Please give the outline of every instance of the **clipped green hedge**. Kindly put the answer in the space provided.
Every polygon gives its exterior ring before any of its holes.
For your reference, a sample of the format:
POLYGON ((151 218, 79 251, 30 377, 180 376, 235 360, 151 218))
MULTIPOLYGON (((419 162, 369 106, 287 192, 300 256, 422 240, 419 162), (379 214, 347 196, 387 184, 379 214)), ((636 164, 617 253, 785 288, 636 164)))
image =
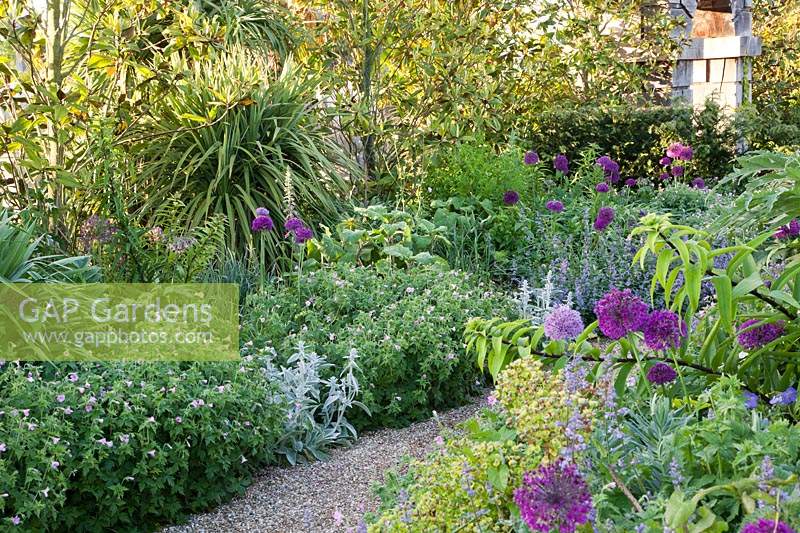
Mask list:
POLYGON ((658 163, 670 142, 679 141, 690 144, 694 149, 693 167, 699 177, 710 178, 726 175, 732 168, 731 163, 735 153, 737 136, 732 124, 715 105, 709 105, 699 112, 683 106, 657 106, 641 108, 627 106, 605 107, 556 108, 541 114, 532 126, 526 141, 543 155, 564 153, 572 160, 577 158, 581 150, 593 144, 620 164, 623 178, 655 177, 662 171, 658 163))

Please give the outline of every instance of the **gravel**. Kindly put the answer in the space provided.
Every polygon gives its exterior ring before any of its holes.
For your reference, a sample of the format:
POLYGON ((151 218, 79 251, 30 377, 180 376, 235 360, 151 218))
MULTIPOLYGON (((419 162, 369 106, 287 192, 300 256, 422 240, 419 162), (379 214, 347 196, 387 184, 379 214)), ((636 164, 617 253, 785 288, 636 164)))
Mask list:
POLYGON ((187 524, 165 528, 164 533, 248 532, 295 533, 356 531, 364 513, 376 510, 379 502, 371 490, 372 484, 383 480, 386 472, 400 464, 404 456, 423 457, 435 446, 435 438, 442 431, 439 424, 451 428, 476 413, 481 405, 474 404, 439 414, 438 421, 433 418, 402 429, 387 429, 363 434, 352 447, 335 449, 328 460, 294 467, 270 467, 259 473, 243 495, 208 513, 191 516, 187 524))

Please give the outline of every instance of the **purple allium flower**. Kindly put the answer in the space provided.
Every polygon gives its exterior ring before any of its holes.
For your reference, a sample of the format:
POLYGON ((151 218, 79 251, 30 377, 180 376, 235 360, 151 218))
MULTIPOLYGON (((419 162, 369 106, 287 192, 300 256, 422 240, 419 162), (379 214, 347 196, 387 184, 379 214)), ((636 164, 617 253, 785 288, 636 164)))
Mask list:
POLYGON ((544 319, 544 332, 551 340, 564 340, 573 339, 579 336, 582 332, 584 328, 580 313, 566 305, 559 305, 552 310, 544 319))
POLYGON ((696 177, 691 183, 692 187, 703 190, 704 189, 706 189, 706 185, 704 179, 699 177, 696 177))
POLYGON ((303 226, 295 231, 294 242, 298 244, 302 244, 309 240, 313 237, 313 232, 309 227, 303 226))
POLYGON ((273 229, 274 223, 272 219, 267 215, 259 215, 254 218, 251 223, 251 230, 254 232, 268 231, 273 229))
POLYGON ((785 239, 800 236, 800 222, 796 219, 792 219, 789 224, 781 227, 775 232, 773 236, 778 239, 785 239))
POLYGON ((300 219, 296 217, 291 217, 286 220, 284 226, 287 232, 293 232, 305 226, 304 222, 300 219))
POLYGON ((687 330, 686 325, 675 312, 664 310, 656 310, 648 316, 642 328, 645 344, 651 349, 657 351, 662 351, 672 348, 677 348, 680 344, 680 338, 687 335, 687 330))
POLYGON ((678 157, 682 160, 685 161, 691 161, 693 158, 693 149, 688 145, 684 145, 681 150, 678 157))
POLYGON ((549 200, 545 205, 546 209, 552 212, 559 213, 564 211, 564 207, 563 203, 557 200, 549 200))
POLYGON ((656 385, 663 385, 671 382, 675 380, 677 376, 676 372, 672 367, 667 364, 662 362, 658 362, 649 369, 646 375, 648 381, 656 385))
POLYGON ((640 330, 648 316, 648 306, 638 297, 633 294, 630 289, 620 290, 613 288, 596 303, 594 311, 598 318, 600 329, 604 335, 612 339, 620 339, 628 333, 640 330))
POLYGON ((519 202, 520 198, 519 194, 515 190, 510 190, 505 192, 503 196, 503 200, 504 204, 511 206, 516 204, 519 202))
POLYGON ((618 163, 614 161, 608 156, 604 155, 597 159, 596 164, 602 168, 603 168, 605 177, 612 183, 616 183, 620 178, 619 170, 620 168, 618 163))
POLYGON ((747 350, 755 350, 764 346, 777 339, 783 334, 784 328, 784 321, 779 321, 772 323, 761 323, 762 321, 758 319, 750 319, 741 324, 738 329, 737 339, 740 345, 747 350))
POLYGON ((755 409, 758 405, 759 400, 758 395, 752 392, 748 391, 744 391, 743 394, 744 402, 744 406, 748 409, 755 409))
POLYGON ((595 190, 596 192, 601 193, 606 193, 609 191, 609 187, 607 183, 603 182, 601 182, 596 185, 595 190))
POLYGON ((269 210, 263 207, 257 207, 255 211, 255 215, 258 216, 269 216, 269 210))
POLYGON ((684 174, 684 170, 685 170, 683 166, 673 166, 671 171, 672 175, 676 177, 683 176, 684 174))
POLYGON ((534 165, 539 163, 540 159, 538 153, 532 150, 526 152, 524 156, 524 163, 527 165, 534 165))
POLYGON ((625 185, 628 187, 635 187, 637 184, 637 180, 632 178, 630 178, 625 181, 625 185))
POLYGON ((659 164, 662 166, 666 166, 664 167, 671 165, 672 161, 672 159, 670 157, 666 156, 660 159, 659 164))
POLYGON ((594 223, 594 229, 598 231, 603 231, 610 225, 614 218, 614 210, 610 207, 601 207, 598 212, 598 214, 594 223))
POLYGON ((674 142, 668 147, 666 151, 666 156, 673 159, 679 159, 681 154, 683 153, 684 145, 678 142, 674 142))
POLYGON ((664 172, 659 175, 659 180, 664 181, 668 180, 670 178, 670 174, 668 172, 664 172))
POLYGON ((561 533, 573 533, 577 526, 588 522, 592 509, 592 498, 587 485, 574 464, 562 461, 555 464, 542 466, 524 475, 522 486, 514 490, 514 500, 524 521, 532 531, 548 532, 555 529, 561 533))
POLYGON ((754 522, 748 523, 742 528, 740 533, 796 533, 795 530, 785 523, 781 521, 777 521, 769 519, 762 518, 754 522))
POLYGON ((566 175, 569 173, 569 162, 567 157, 563 154, 558 154, 554 159, 554 169, 566 175))
POLYGON ((784 391, 778 394, 770 400, 770 405, 790 405, 795 403, 797 399, 797 390, 793 387, 789 387, 784 391))

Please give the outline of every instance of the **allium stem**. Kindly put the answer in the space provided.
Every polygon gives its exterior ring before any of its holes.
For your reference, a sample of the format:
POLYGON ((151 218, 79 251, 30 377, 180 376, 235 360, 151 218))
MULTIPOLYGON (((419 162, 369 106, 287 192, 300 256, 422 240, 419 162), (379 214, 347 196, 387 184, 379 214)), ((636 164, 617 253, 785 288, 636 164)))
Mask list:
POLYGON ((606 467, 612 479, 617 486, 631 503, 635 510, 640 513, 644 513, 644 510, 638 501, 618 475, 610 464, 605 464, 606 467))

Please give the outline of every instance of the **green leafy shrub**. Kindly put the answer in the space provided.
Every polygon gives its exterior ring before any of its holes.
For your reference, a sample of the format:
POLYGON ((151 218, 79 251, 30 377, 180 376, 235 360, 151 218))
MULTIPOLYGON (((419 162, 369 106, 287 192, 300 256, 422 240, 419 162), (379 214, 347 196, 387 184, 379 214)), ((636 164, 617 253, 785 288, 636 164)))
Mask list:
POLYGON ((449 268, 445 259, 431 253, 435 246, 446 246, 450 244, 443 234, 446 228, 435 224, 428 220, 401 210, 391 210, 381 205, 375 205, 365 208, 355 208, 355 216, 344 220, 337 225, 334 233, 329 230, 319 237, 311 241, 307 247, 309 258, 319 263, 342 263, 362 266, 373 265, 380 269, 426 265, 434 265, 445 269, 449 268))
POLYGON ((49 367, 11 363, 0 368, 0 444, 0 484, 5 494, 0 500, 0 517, 4 527, 16 516, 28 531, 65 531, 150 530, 163 521, 179 521, 188 512, 197 512, 243 490, 255 468, 272 461, 286 411, 283 398, 255 358, 238 363, 198 364, 84 364, 49 367))
MULTIPOLYGON (((708 228, 720 216, 730 208, 733 200, 730 196, 716 193, 706 189, 700 189, 679 183, 669 185, 655 194, 646 204, 647 211, 662 214, 669 213, 685 224, 701 228, 708 228)), ((720 236, 731 232, 720 232, 720 236)))
POLYGON ((525 165, 523 160, 524 154, 520 149, 512 148, 499 154, 489 146, 477 144, 459 143, 452 147, 443 149, 431 162, 421 183, 422 193, 425 197, 442 200, 455 196, 481 200, 486 199, 500 203, 506 191, 513 190, 520 194, 523 199, 531 199, 537 179, 541 179, 535 166, 525 165))
POLYGON ((379 271, 361 267, 316 270, 301 277, 290 285, 270 287, 263 294, 251 296, 245 313, 243 336, 257 346, 273 345, 282 353, 302 340, 312 349, 326 354, 335 367, 341 367, 352 347, 358 350, 362 401, 372 413, 372 417, 354 412, 353 423, 358 427, 397 426, 428 416, 431 410, 464 403, 479 389, 481 382, 480 372, 463 350, 461 335, 463 325, 471 316, 512 315, 510 302, 499 294, 493 285, 467 273, 424 269, 379 271))
POLYGON ((633 496, 642 502, 642 510, 636 513, 617 485, 610 484, 604 468, 594 470, 590 478, 593 482, 599 522, 611 524, 607 531, 627 532, 642 524, 647 532, 661 532, 663 528, 700 527, 698 523, 738 531, 738 527, 757 516, 781 519, 795 526, 800 506, 800 492, 792 488, 800 469, 797 440, 800 426, 747 409, 739 385, 735 379, 724 378, 698 396, 692 406, 672 407, 668 399, 657 395, 649 402, 644 398, 624 403, 630 407, 621 419, 614 413, 597 426, 588 455, 597 465, 611 465, 633 496), (610 430, 607 420, 612 420, 616 429, 610 430))
POLYGON ((567 392, 561 378, 543 370, 541 363, 529 357, 514 362, 501 374, 496 392, 497 406, 464 423, 464 435, 453 438, 426 459, 411 465, 412 481, 402 488, 403 494, 395 506, 383 514, 369 531, 427 532, 432 531, 520 531, 518 512, 513 501, 513 491, 521 484, 524 473, 556 458, 566 442, 566 428, 573 411, 572 402, 583 402, 578 394, 567 392))

